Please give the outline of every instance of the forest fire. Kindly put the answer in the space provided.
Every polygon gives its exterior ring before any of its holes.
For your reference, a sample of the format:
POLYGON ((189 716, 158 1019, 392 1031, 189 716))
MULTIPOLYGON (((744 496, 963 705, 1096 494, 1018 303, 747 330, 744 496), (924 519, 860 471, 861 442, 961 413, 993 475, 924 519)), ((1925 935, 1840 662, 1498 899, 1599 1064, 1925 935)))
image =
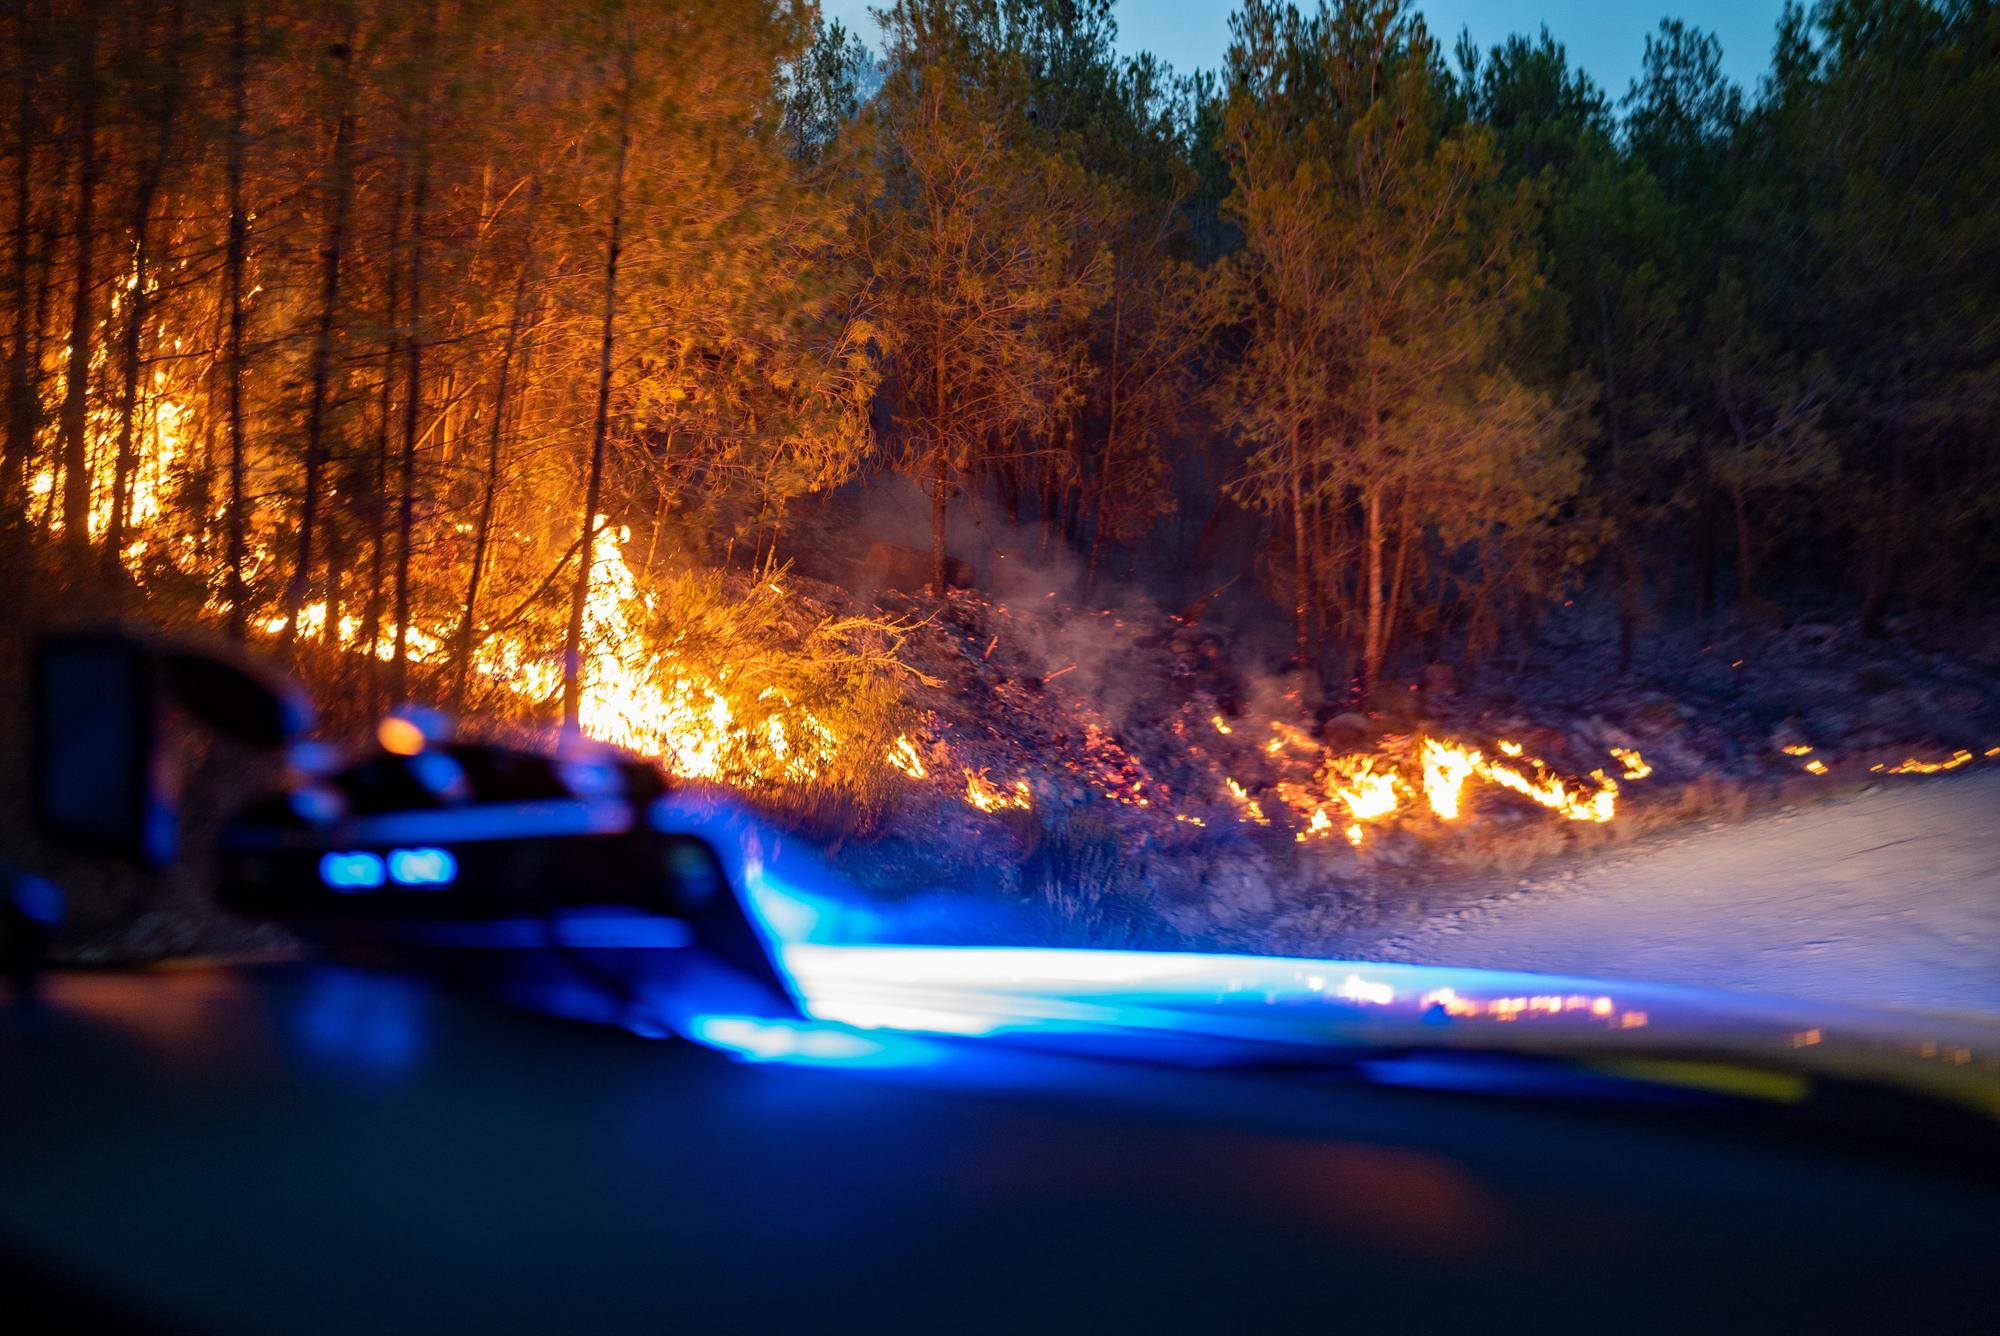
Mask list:
MULTIPOLYGON (((753 789, 768 783, 801 784, 822 776, 841 754, 843 739, 816 714, 767 689, 748 692, 723 673, 700 671, 650 637, 659 598, 626 559, 631 530, 600 518, 583 621, 579 724, 588 737, 660 759, 679 776, 753 789)), ((1617 783, 1598 771, 1588 783, 1563 779, 1505 739, 1484 750, 1441 737, 1417 737, 1382 753, 1329 754, 1309 732, 1288 720, 1273 719, 1262 752, 1271 763, 1307 774, 1272 786, 1299 844, 1339 835, 1361 848, 1370 830, 1414 812, 1455 823, 1468 813, 1469 786, 1495 785, 1572 820, 1609 821, 1615 812, 1617 783)), ((166 490, 186 461, 180 410, 162 371, 141 403, 148 434, 135 444, 124 521, 133 558, 163 533, 180 542, 166 490)), ((543 708, 562 690, 561 659, 517 633, 501 632, 478 641, 470 670, 531 710, 543 708)), ((1064 764, 1095 793, 1125 806, 1146 809, 1167 792, 1103 724, 1085 727, 1081 754, 1064 764)), ((398 650, 393 620, 378 620, 372 646, 363 644, 367 620, 352 602, 328 628, 329 603, 318 598, 301 605, 290 634, 389 662, 398 650)), ((987 769, 961 766, 963 802, 982 813, 1031 810, 1036 805, 1029 780, 995 781, 987 769)), ((108 526, 116 424, 105 420, 92 441, 93 534, 108 526)), ((934 779, 925 751, 942 752, 944 743, 904 733, 883 748, 880 762, 920 785, 934 779)), ((401 639, 412 664, 442 667, 454 651, 451 625, 413 621, 401 639)), ((1250 827, 1273 827, 1273 809, 1241 779, 1223 774, 1219 794, 1250 827)), ((253 623, 257 632, 274 640, 287 634, 287 616, 271 611, 253 623)), ((1613 751, 1628 780, 1652 773, 1636 750, 1613 751)), ((1215 712, 1206 721, 1216 739, 1235 739, 1240 727, 1215 712)), ((33 479, 34 492, 45 498, 58 487, 53 474, 33 479)), ((1175 821, 1198 829, 1209 824, 1201 814, 1176 810, 1175 821)), ((281 559, 261 542, 252 558, 258 566, 281 559)), ((985 663, 1000 637, 986 639, 985 663)))
MULTIPOLYGON (((1332 751, 1298 722, 1266 718, 1262 744, 1245 738, 1246 723, 1211 711, 1188 720, 1205 726, 1211 748, 1248 748, 1276 773, 1267 783, 1222 772, 1220 754, 1203 760, 1217 786, 1210 801, 1225 804, 1243 827, 1287 831, 1299 846, 1335 838, 1363 850, 1374 833, 1414 821, 1454 826, 1474 816, 1481 789, 1500 790, 1566 821, 1605 824, 1617 816, 1621 785, 1647 780, 1655 770, 1637 747, 1608 746, 1609 766, 1576 779, 1559 773, 1512 738, 1479 745, 1436 734, 1385 735, 1371 751, 1332 751)), ((846 742, 819 714, 772 687, 751 687, 724 668, 698 667, 654 637, 660 595, 627 559, 631 530, 600 517, 584 615, 579 724, 591 738, 661 759, 676 775, 744 788, 812 783, 840 761, 846 742)), ((135 414, 144 427, 131 449, 122 526, 128 565, 158 542, 177 548, 192 541, 169 492, 187 465, 187 416, 164 372, 154 372, 135 414)), ((1111 728, 1090 720, 1074 755, 1047 757, 1101 798, 1142 810, 1163 803, 1175 824, 1205 830, 1214 820, 1198 790, 1182 783, 1177 801, 1111 728)), ((1034 810, 1036 792, 1027 777, 996 781, 988 768, 956 765, 941 737, 905 730, 879 749, 879 762, 916 785, 941 785, 940 765, 963 777, 956 797, 980 813, 1034 810)), ((561 657, 519 631, 499 631, 477 641, 470 671, 530 713, 545 710, 562 689, 561 657)), ((389 662, 397 651, 394 621, 378 620, 372 646, 363 645, 366 620, 351 600, 330 630, 328 602, 323 597, 301 604, 292 635, 389 662)), ((100 537, 110 525, 118 423, 100 414, 91 441, 91 533, 100 537)), ((450 623, 414 621, 401 640, 410 663, 440 669, 455 651, 450 623)), ((1875 773, 1937 775, 1973 763, 1976 754, 1963 748, 1940 759, 1875 764, 1875 773)), ((28 481, 51 532, 60 533, 59 479, 46 469, 28 481)), ((1792 742, 1780 750, 1812 775, 1830 770, 1813 746, 1792 742)), ((275 640, 287 632, 287 617, 269 611, 255 620, 252 630, 275 640)), ((981 633, 980 665, 991 665, 1001 636, 981 633)), ((251 554, 255 567, 283 560, 261 540, 251 554)), ((1076 666, 1041 677, 1044 691, 1076 666)), ((767 579, 762 586, 783 599, 784 585, 767 579)))
MULTIPOLYGON (((606 528, 599 534, 584 622, 585 662, 581 676, 580 725, 587 737, 664 761, 679 776, 754 788, 761 782, 805 783, 818 777, 842 747, 841 738, 811 710, 794 707, 767 688, 746 701, 732 694, 732 683, 698 671, 650 641, 643 624, 656 604, 623 557, 630 530, 606 528)), ((479 676, 501 686, 527 707, 545 705, 561 689, 561 662, 512 635, 494 635, 478 646, 471 667, 479 676)), ((303 605, 295 632, 305 639, 330 638, 348 651, 364 653, 362 616, 346 612, 329 638, 324 600, 303 605)), ((449 653, 449 628, 413 624, 404 637, 411 662, 437 665, 449 653)), ((926 775, 921 758, 910 739, 900 736, 886 759, 915 779, 926 775)), ((386 663, 395 653, 395 626, 386 623, 378 631, 372 653, 386 663)), ((285 631, 286 617, 269 615, 256 625, 265 636, 276 637, 285 631)))
MULTIPOLYGON (((1245 47, 1243 73, 1182 106, 1146 81, 1095 108, 1075 145, 1021 114, 1068 76, 1033 42, 996 60, 894 6, 880 63, 830 29, 747 28, 704 6, 676 26, 561 24, 527 42, 451 12, 346 7, 249 6, 240 35, 214 10, 113 25, 97 8, 31 6, 8 25, 22 96, 10 106, 6 443, 0 521, 23 520, 42 608, 223 633, 271 650, 359 717, 414 703, 549 735, 564 727, 782 806, 809 786, 950 813, 1105 811, 1118 839, 1394 850, 1527 820, 1605 826, 1634 792, 1860 772, 1922 777, 1974 765, 1964 737, 1899 720, 1860 748, 1855 709, 1768 729, 1796 705, 1736 627, 1697 712, 1678 681, 1542 680, 1497 707, 1493 655, 1546 653, 1541 630, 1626 587, 1595 517, 1653 490, 1673 499, 1619 540, 1628 558, 1665 569, 1698 551, 1704 590, 1736 559, 1739 608, 1757 607, 1822 539, 1805 519, 1882 462, 1840 441, 1843 409, 1779 369, 1708 365, 1718 349, 1794 346, 1859 381, 1898 360, 1764 323, 1839 264, 1765 276, 1760 252, 1726 338, 1684 323, 1707 293, 1583 302, 1552 234, 1511 222, 1510 116, 1438 70, 1369 90, 1360 122, 1321 76, 1370 66, 1371 52, 1285 38, 1245 47), (1291 247, 1298 208, 1332 228, 1381 189, 1456 240, 1438 249, 1396 235, 1423 272, 1383 286, 1352 246, 1291 247), (1308 154, 1291 118, 1325 136, 1423 126, 1381 182, 1308 154), (1523 327, 1528 273, 1582 324, 1526 361, 1501 331, 1523 327), (1585 424, 1546 392, 1575 374, 1623 389, 1585 424), (1232 222, 1196 232, 1181 184, 1198 179, 1232 222), (1744 440, 1792 463, 1745 492, 1744 440), (1316 93, 1279 109, 1252 91, 1296 79, 1316 93), (881 529, 879 580, 842 574, 881 529), (1274 399, 1274 366, 1322 369, 1274 399), (1218 293, 1242 303, 1225 340, 1212 325, 1218 293), (1630 457, 1590 435, 1630 419, 1630 457), (418 78, 394 50, 403 37, 435 63, 418 78), (1359 329, 1398 330, 1408 346, 1355 341, 1359 329), (1667 323, 1637 347, 1605 331, 1667 323), (1311 179, 1300 199, 1254 182, 1311 179), (926 255, 970 267, 935 282, 926 255), (1726 512, 1735 531, 1686 538, 1726 512), (1383 377, 1379 356, 1425 373, 1383 377), (875 162, 881 179, 824 164, 875 162)), ((1925 578, 1966 583, 1979 543, 1929 541, 1952 468, 1925 465, 1867 493, 1900 498, 1840 571, 1875 581, 1920 534, 1940 556, 1925 578)), ((1556 183, 1627 268, 1660 249, 1637 220, 1593 217, 1626 195, 1556 183)), ((1985 159, 1968 158, 1928 180, 1985 217, 1985 159)), ((1780 644, 1817 655, 1839 635, 1791 612, 1780 644)), ((1709 612, 1620 605, 1620 636, 1709 612)), ((1924 682, 1886 660, 1877 697, 1916 709, 1924 682)), ((1806 78, 1784 88, 1797 115, 1851 104, 1806 78)), ((1103 34, 1071 53, 1111 88, 1117 50, 1103 34)), ((1944 329, 1989 279, 1989 265, 1957 276, 1944 329)), ((1736 263, 1733 236, 1706 234, 1697 246, 1736 263)))
MULTIPOLYGON (((1589 784, 1562 779, 1539 760, 1525 757, 1520 746, 1505 741, 1494 744, 1508 759, 1492 760, 1481 749, 1444 738, 1425 736, 1384 740, 1384 751, 1331 755, 1321 761, 1310 782, 1284 781, 1276 789, 1301 824, 1294 838, 1301 843, 1341 830, 1350 843, 1360 847, 1370 826, 1387 822, 1405 811, 1427 814, 1443 822, 1456 822, 1467 813, 1467 786, 1478 780, 1505 789, 1570 820, 1605 823, 1615 816, 1618 783, 1600 771, 1593 771, 1589 784)), ((1637 753, 1632 751, 1626 767, 1652 773, 1637 753)), ((1232 794, 1243 800, 1234 781, 1230 781, 1232 794)))

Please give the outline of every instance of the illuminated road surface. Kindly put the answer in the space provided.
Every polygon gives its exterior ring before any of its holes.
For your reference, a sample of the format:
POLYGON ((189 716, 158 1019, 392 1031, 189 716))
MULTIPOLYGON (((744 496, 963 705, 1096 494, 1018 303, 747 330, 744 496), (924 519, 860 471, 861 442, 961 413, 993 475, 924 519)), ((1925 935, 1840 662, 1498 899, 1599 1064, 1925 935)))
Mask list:
POLYGON ((1530 876, 1533 885, 1468 907, 1437 912, 1421 923, 1388 924, 1348 949, 1359 957, 1752 989, 1817 999, 2000 1014, 2000 774, 1986 773, 1886 787, 1874 793, 1635 847, 1562 881, 1549 872, 1530 876))

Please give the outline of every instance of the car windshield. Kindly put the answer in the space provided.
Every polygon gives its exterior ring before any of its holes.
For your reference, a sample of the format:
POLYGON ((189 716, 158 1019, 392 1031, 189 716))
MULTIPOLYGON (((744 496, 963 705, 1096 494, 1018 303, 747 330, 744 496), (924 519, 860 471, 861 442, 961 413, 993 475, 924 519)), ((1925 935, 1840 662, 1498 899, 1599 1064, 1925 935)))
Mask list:
POLYGON ((8 956, 73 965, 313 953, 327 943, 293 920, 480 917, 481 942, 545 942, 536 914, 560 900, 593 943, 703 944, 829 1024, 963 1036, 1147 1033, 1282 1046, 1466 1042, 1809 1052, 1842 1036, 1985 1072, 2000 1011, 2000 452, 1995 7, 1905 0, 1475 7, 1401 1, 767 3, 486 9, 275 0, 236 17, 174 6, 127 26, 86 5, 33 6, 0 28, 20 96, 0 98, 0 565, 9 583, 0 672, 14 700, 0 743, 37 781, 0 810, 8 956), (755 937, 718 908, 743 894, 755 937))

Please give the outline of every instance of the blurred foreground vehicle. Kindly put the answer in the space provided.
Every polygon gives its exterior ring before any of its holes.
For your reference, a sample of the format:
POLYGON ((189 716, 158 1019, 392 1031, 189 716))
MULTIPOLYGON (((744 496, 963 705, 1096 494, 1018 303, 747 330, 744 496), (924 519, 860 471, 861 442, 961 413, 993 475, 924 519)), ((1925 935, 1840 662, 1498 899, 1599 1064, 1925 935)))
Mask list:
MULTIPOLYGON (((418 719, 393 718, 366 752, 335 762, 301 753, 284 788, 240 813, 223 838, 219 899, 236 912, 284 923, 312 948, 302 961, 33 975, 61 899, 47 883, 12 875, 6 923, 17 986, 0 1015, 0 1267, 16 1304, 58 1300, 75 1319, 136 1329, 1177 1330, 1278 1321, 1425 1329, 1882 1328, 1991 1329, 1979 1278, 2000 1239, 2000 1026, 1972 1019, 1862 1011, 1636 983, 1363 962, 889 943, 796 840, 631 758, 580 745, 544 754, 450 741, 418 719)), ((176 788, 158 722, 170 710, 253 745, 298 749, 311 715, 282 681, 198 650, 107 635, 52 643, 37 672, 37 813, 51 843, 145 865, 174 857, 176 788)))

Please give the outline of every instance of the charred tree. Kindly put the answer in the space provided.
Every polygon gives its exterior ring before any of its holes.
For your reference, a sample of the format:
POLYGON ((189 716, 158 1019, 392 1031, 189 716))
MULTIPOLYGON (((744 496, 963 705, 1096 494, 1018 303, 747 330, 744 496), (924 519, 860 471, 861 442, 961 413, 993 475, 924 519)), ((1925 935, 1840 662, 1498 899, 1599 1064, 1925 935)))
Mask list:
POLYGON ((597 510, 601 500, 603 466, 609 427, 619 260, 623 237, 623 204, 635 87, 636 36, 628 31, 621 53, 621 82, 616 111, 614 156, 604 280, 595 412, 579 544, 580 557, 564 645, 562 726, 572 736, 579 731, 583 659, 582 637, 593 565, 597 510))
POLYGON ((181 92, 180 73, 184 11, 179 3, 171 3, 168 13, 168 34, 150 109, 153 132, 153 149, 142 164, 134 192, 130 229, 133 271, 128 287, 121 351, 119 423, 103 555, 104 571, 114 588, 123 553, 131 499, 136 419, 139 409, 144 342, 150 297, 151 225, 155 202, 170 161, 181 92))
POLYGON ((227 326, 224 379, 225 413, 228 437, 228 495, 225 521, 227 632, 233 640, 244 640, 247 629, 247 453, 243 404, 246 321, 245 275, 248 246, 249 221, 244 176, 248 127, 247 96, 249 37, 247 0, 237 0, 232 17, 228 66, 230 108, 226 155, 226 173, 229 211, 223 278, 227 326))
MULTIPOLYGON (((412 612, 410 571, 415 514, 416 463, 423 398, 424 354, 424 305, 425 227, 430 185, 431 155, 428 139, 430 99, 428 92, 419 100, 412 121, 409 148, 414 161, 414 178, 411 192, 408 335, 404 348, 406 363, 401 447, 398 471, 397 514, 397 556, 394 580, 395 628, 389 690, 390 700, 400 702, 407 697, 409 626, 412 612)), ((417 41, 419 77, 428 74, 437 26, 437 5, 434 0, 426 5, 417 41)))
POLYGON ((388 596, 388 538, 385 509, 388 495, 389 463, 394 417, 394 388, 401 351, 399 336, 401 304, 399 251, 405 201, 404 177, 399 169, 390 215, 385 284, 385 326, 387 332, 382 350, 382 369, 378 385, 374 443, 371 454, 372 484, 365 513, 369 546, 369 588, 361 616, 360 642, 365 648, 369 670, 370 712, 379 704, 372 696, 381 688, 379 647, 384 603, 388 596))
POLYGON ((0 454, 0 521, 12 520, 34 445, 34 437, 40 415, 39 392, 35 375, 37 364, 32 355, 36 336, 35 307, 31 277, 34 238, 35 156, 39 126, 36 103, 38 64, 35 59, 38 31, 32 7, 24 3, 15 8, 13 77, 15 81, 14 189, 10 274, 12 326, 8 355, 5 451, 0 454))
POLYGON ((287 588, 281 652, 290 655, 310 584, 325 465, 325 439, 332 385, 335 340, 351 207, 355 129, 354 50, 356 23, 351 11, 345 19, 342 37, 327 50, 335 66, 335 128, 321 249, 320 302, 312 348, 302 493, 295 560, 287 588))
POLYGON ((87 432, 87 402, 94 323, 96 196, 102 171, 98 150, 98 124, 101 92, 97 62, 99 4, 88 0, 78 8, 72 84, 78 110, 74 136, 78 163, 69 340, 64 393, 59 416, 59 450, 63 479, 63 520, 66 544, 75 555, 88 550, 91 492, 87 432))
POLYGON ((454 663, 450 702, 453 712, 462 710, 474 651, 478 600, 484 574, 498 492, 505 425, 509 408, 510 382, 514 361, 527 323, 535 238, 534 223, 541 182, 531 182, 524 232, 523 251, 505 337, 497 370, 478 517, 475 524, 474 547, 467 581, 465 605, 454 641, 454 663))

